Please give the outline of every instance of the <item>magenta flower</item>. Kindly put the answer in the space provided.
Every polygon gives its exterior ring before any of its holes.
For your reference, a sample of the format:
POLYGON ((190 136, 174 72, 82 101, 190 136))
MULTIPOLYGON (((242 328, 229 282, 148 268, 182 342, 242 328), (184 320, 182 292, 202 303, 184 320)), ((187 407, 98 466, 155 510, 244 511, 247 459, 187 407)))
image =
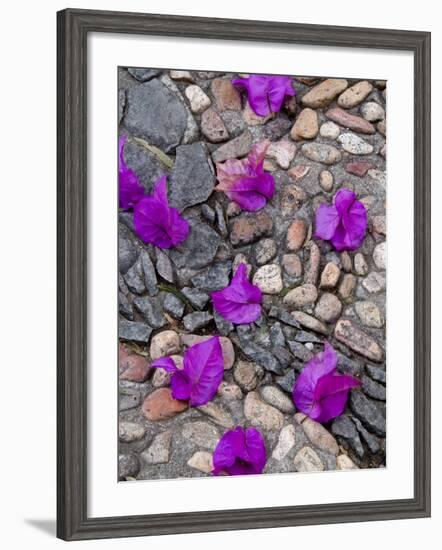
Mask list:
POLYGON ((249 428, 245 430, 241 427, 237 427, 233 430, 229 430, 222 436, 217 445, 213 454, 213 460, 214 468, 211 472, 215 475, 237 475, 258 474, 262 473, 266 463, 266 450, 264 441, 260 432, 254 428, 249 428))
POLYGON ((242 160, 230 159, 224 162, 216 164, 217 172, 217 176, 219 183, 215 189, 219 191, 224 191, 230 200, 234 201, 244 210, 251 211, 255 211, 265 206, 268 200, 272 199, 274 192, 275 184, 273 176, 269 173, 265 173, 263 167, 264 159, 266 151, 270 143, 267 139, 254 146, 248 156, 242 160))
POLYGON ((295 383, 292 396, 296 407, 302 412, 318 422, 324 423, 342 414, 346 404, 349 390, 360 385, 360 381, 353 376, 336 373, 337 363, 337 354, 331 345, 325 342, 324 351, 318 354, 308 361, 295 383))
POLYGON ((356 195, 349 189, 343 188, 336 193, 333 205, 320 205, 316 212, 316 227, 315 236, 331 242, 334 247, 337 251, 349 250, 351 251, 357 249, 362 243, 365 237, 367 226, 367 213, 364 205, 356 199, 356 195))
POLYGON ((124 160, 124 146, 127 139, 127 135, 124 135, 119 138, 119 204, 121 209, 126 210, 132 208, 141 200, 145 193, 144 189, 140 184, 138 178, 134 172, 134 171, 128 168, 124 160))
POLYGON ((214 308, 224 319, 236 324, 244 324, 254 322, 260 317, 261 313, 262 293, 260 289, 248 281, 246 264, 242 263, 238 267, 231 281, 230 285, 221 290, 212 292, 211 296, 214 308))
POLYGON ((166 176, 162 176, 154 185, 153 194, 145 196, 136 205, 134 209, 134 224, 136 233, 144 242, 151 243, 159 248, 166 249, 177 245, 186 239, 190 230, 188 221, 183 218, 177 209, 170 207, 167 198, 167 191, 166 176))
POLYGON ((154 368, 162 368, 169 372, 173 373, 171 380, 172 398, 179 400, 189 400, 190 406, 197 407, 205 404, 211 400, 215 395, 224 375, 224 361, 220 341, 218 335, 192 346, 187 349, 184 355, 183 362, 183 369, 180 371, 171 357, 163 357, 156 360, 150 366, 154 368))
POLYGON ((240 78, 232 80, 232 84, 247 91, 249 104, 255 113, 260 116, 264 117, 270 114, 280 112, 285 96, 294 96, 296 92, 289 77, 285 76, 252 75, 247 78, 240 78))

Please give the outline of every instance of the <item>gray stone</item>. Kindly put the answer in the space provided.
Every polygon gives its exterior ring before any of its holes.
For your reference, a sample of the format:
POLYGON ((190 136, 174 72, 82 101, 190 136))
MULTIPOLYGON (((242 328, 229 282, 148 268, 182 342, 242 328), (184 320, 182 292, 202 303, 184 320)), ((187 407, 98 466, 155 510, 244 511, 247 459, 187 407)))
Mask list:
POLYGON ((169 462, 170 456, 171 439, 172 435, 171 431, 166 431, 156 435, 148 449, 141 453, 141 458, 144 463, 148 465, 160 464, 169 462))
POLYGON ((339 416, 341 417, 336 418, 333 422, 331 426, 331 430, 334 435, 344 438, 361 459, 364 456, 365 452, 363 447, 357 430, 355 425, 349 417, 344 415, 339 416))
POLYGON ((201 207, 201 212, 202 214, 209 222, 214 223, 215 221, 216 214, 213 208, 212 208, 207 204, 203 204, 201 207))
POLYGON ((380 448, 380 444, 378 438, 367 431, 364 427, 361 422, 358 418, 353 417, 352 419, 356 426, 358 431, 365 442, 368 446, 371 452, 375 454, 379 452, 380 448))
POLYGON ((385 401, 386 399, 386 389, 383 385, 376 382, 367 376, 362 376, 362 390, 367 396, 378 400, 385 401))
POLYGON ((190 441, 196 445, 213 451, 218 443, 219 437, 219 433, 216 427, 206 422, 200 421, 195 421, 184 425, 181 432, 184 438, 190 441))
POLYGON ((130 320, 133 320, 133 309, 131 304, 126 296, 121 292, 118 293, 119 299, 119 313, 120 313, 125 317, 130 320))
POLYGON ((158 294, 157 278, 154 266, 150 257, 147 252, 143 251, 140 255, 141 266, 144 277, 144 284, 150 296, 154 296, 158 294))
POLYGON ((120 123, 123 117, 126 103, 126 93, 124 89, 119 89, 118 96, 118 122, 120 123))
POLYGON ((291 352, 296 358, 304 362, 309 361, 313 355, 311 351, 306 348, 304 344, 294 341, 288 341, 288 345, 291 352))
POLYGON ((228 234, 228 229, 227 227, 223 209, 221 204, 217 202, 215 204, 216 217, 217 221, 217 227, 220 233, 225 238, 228 234))
POLYGON ((212 154, 212 158, 214 162, 223 162, 231 158, 237 158, 242 157, 246 155, 250 152, 252 145, 252 134, 247 130, 239 136, 229 141, 221 146, 212 154))
POLYGON ((384 384, 386 383, 386 374, 385 369, 378 367, 373 366, 371 365, 367 365, 366 367, 367 371, 371 378, 375 380, 384 384))
POLYGON ((244 406, 244 414, 251 425, 262 429, 271 431, 274 430, 279 430, 282 428, 284 420, 283 414, 275 408, 261 400, 256 392, 252 391, 246 395, 244 406))
POLYGON ((130 67, 127 70, 131 76, 140 82, 145 82, 153 78, 161 73, 160 69, 135 68, 134 68, 130 67))
POLYGON ((276 357, 270 352, 264 348, 252 341, 243 338, 239 340, 239 345, 242 351, 247 357, 261 366, 266 370, 278 374, 282 374, 282 366, 276 357))
POLYGON ((319 162, 327 165, 331 165, 336 163, 341 160, 341 154, 339 150, 335 147, 331 145, 316 143, 307 143, 302 146, 302 153, 309 159, 315 162, 319 162))
POLYGON ((384 437, 386 432, 386 428, 385 415, 381 408, 359 391, 351 391, 349 400, 350 406, 353 412, 367 429, 376 434, 384 437))
POLYGON ((148 193, 152 193, 153 185, 161 176, 168 173, 168 167, 161 162, 157 156, 156 156, 140 143, 133 140, 129 140, 125 143, 124 150, 124 158, 128 167, 134 171, 137 176, 140 183, 146 191, 148 193))
POLYGON ((119 320, 119 338, 130 341, 134 341, 138 342, 147 343, 152 332, 152 328, 146 324, 141 322, 137 322, 125 320, 119 320))
POLYGON ((269 336, 272 347, 283 346, 285 346, 286 340, 285 342, 285 337, 281 327, 281 323, 277 322, 271 326, 269 332, 269 336))
POLYGON ((271 385, 267 385, 260 388, 260 395, 266 402, 282 412, 286 414, 290 414, 294 412, 294 406, 292 400, 284 394, 281 390, 276 387, 271 385))
POLYGON ((219 314, 215 311, 214 310, 213 316, 214 314, 214 318, 215 324, 219 334, 223 336, 226 336, 233 330, 234 326, 233 324, 225 319, 219 314))
POLYGON ((307 472, 322 471, 324 470, 324 466, 321 460, 316 452, 310 447, 304 446, 299 450, 294 459, 294 464, 296 471, 301 472, 307 472))
POLYGON ((181 289, 182 294, 185 296, 192 306, 200 310, 204 309, 204 308, 209 300, 209 295, 197 289, 192 288, 188 287, 185 287, 181 289))
POLYGON ((300 330, 296 335, 294 339, 298 342, 303 343, 322 343, 322 340, 312 333, 305 331, 300 330))
POLYGON ((222 289, 229 285, 232 262, 218 262, 215 263, 202 273, 195 275, 191 280, 193 285, 199 290, 210 292, 222 289))
POLYGON ((179 268, 184 268, 199 269, 205 267, 213 261, 220 243, 220 237, 217 232, 206 224, 200 222, 194 219, 189 220, 190 227, 190 231, 189 235, 185 241, 171 251, 170 257, 174 264, 179 268))
POLYGON ((136 247, 134 244, 127 228, 121 224, 119 224, 118 229, 118 259, 119 271, 124 274, 133 265, 137 258, 138 252, 136 247))
POLYGON ((290 369, 287 373, 282 376, 279 376, 275 378, 276 382, 285 392, 290 393, 292 392, 294 386, 296 375, 294 370, 290 369))
POLYGON ((341 372, 345 374, 350 374, 354 376, 359 376, 362 372, 363 368, 362 364, 346 356, 339 352, 337 352, 338 358, 338 367, 341 372))
POLYGON ((276 306, 272 306, 267 314, 271 318, 275 318, 279 320, 283 323, 289 326, 300 329, 301 327, 300 323, 285 309, 276 306))
POLYGON ((133 265, 126 273, 124 276, 124 279, 127 286, 131 291, 137 294, 141 294, 145 292, 144 273, 143 275, 140 259, 133 264, 133 265))
POLYGON ((178 297, 171 293, 167 293, 164 300, 163 304, 164 312, 168 313, 177 319, 181 318, 184 312, 185 306, 184 304, 178 297))
POLYGON ((338 137, 338 141, 346 152, 356 155, 364 155, 371 154, 374 150, 373 146, 355 134, 349 133, 343 133, 338 137))
POLYGON ((141 399, 141 394, 139 389, 133 388, 119 387, 119 410, 122 411, 129 410, 139 406, 141 399))
POLYGON ((186 330, 190 332, 201 329, 209 324, 213 320, 213 316, 207 312, 195 312, 186 315, 183 319, 183 323, 186 330))
POLYGON ((156 250, 156 268, 157 272, 162 278, 171 283, 175 282, 174 281, 174 276, 173 267, 171 262, 167 254, 160 249, 158 247, 156 250))
POLYGON ((168 323, 164 316, 160 300, 157 298, 151 298, 143 296, 144 297, 136 297, 133 302, 134 306, 144 318, 151 327, 155 329, 161 328, 168 323))
POLYGON ((169 194, 170 205, 181 210, 205 201, 211 194, 214 188, 215 182, 215 177, 212 166, 209 160, 207 149, 203 141, 181 146, 176 148, 176 159, 171 174, 169 194))
POLYGON ((119 476, 121 480, 127 477, 135 477, 138 473, 140 469, 140 465, 138 459, 136 455, 132 453, 128 454, 119 454, 119 476))
POLYGON ((181 100, 163 83, 157 78, 130 89, 127 93, 127 106, 124 121, 125 127, 133 134, 140 137, 157 146, 165 152, 169 152, 179 145, 183 138, 187 127, 187 112, 181 100))

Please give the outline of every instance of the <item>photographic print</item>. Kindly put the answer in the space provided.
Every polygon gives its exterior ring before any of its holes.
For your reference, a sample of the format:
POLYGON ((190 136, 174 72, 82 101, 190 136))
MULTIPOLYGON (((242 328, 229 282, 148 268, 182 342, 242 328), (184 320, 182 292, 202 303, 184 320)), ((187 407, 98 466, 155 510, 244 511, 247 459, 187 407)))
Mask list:
POLYGON ((118 72, 118 212, 114 221, 118 221, 119 379, 119 481, 125 481, 384 468, 386 464, 386 100, 387 82, 322 76, 244 74, 167 69, 119 67, 118 72))

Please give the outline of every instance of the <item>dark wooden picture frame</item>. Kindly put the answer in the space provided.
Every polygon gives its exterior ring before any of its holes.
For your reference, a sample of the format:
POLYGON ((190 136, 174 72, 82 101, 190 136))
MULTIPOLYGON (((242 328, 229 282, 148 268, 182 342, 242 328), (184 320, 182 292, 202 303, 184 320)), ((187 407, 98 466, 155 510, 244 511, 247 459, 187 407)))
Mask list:
POLYGON ((379 520, 426 517, 430 515, 430 185, 430 33, 422 32, 189 17, 68 9, 57 13, 58 84, 57 189, 58 227, 58 352, 57 437, 58 449, 57 472, 57 536, 66 540, 137 536, 379 520), (399 500, 198 512, 92 518, 87 515, 87 203, 87 38, 89 32, 119 33, 235 40, 412 51, 414 56, 414 214, 415 226, 414 249, 415 258, 414 287, 414 498, 399 500))

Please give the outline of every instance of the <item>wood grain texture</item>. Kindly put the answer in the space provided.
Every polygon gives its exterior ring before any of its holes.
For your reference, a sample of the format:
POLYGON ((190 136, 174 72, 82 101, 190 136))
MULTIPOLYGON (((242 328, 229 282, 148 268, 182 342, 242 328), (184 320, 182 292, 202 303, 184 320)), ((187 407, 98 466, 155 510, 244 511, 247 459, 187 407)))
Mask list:
POLYGON ((430 33, 409 31, 172 16, 84 10, 65 10, 57 14, 57 122, 58 126, 57 147, 57 264, 58 268, 57 313, 58 318, 57 353, 57 536, 65 540, 153 535, 365 521, 427 517, 430 513, 430 242, 430 33), (87 511, 87 237, 87 38, 88 32, 102 32, 289 43, 413 51, 415 64, 415 156, 414 209, 415 231, 415 320, 415 385, 414 498, 405 500, 280 507, 121 517, 88 518, 87 511))

